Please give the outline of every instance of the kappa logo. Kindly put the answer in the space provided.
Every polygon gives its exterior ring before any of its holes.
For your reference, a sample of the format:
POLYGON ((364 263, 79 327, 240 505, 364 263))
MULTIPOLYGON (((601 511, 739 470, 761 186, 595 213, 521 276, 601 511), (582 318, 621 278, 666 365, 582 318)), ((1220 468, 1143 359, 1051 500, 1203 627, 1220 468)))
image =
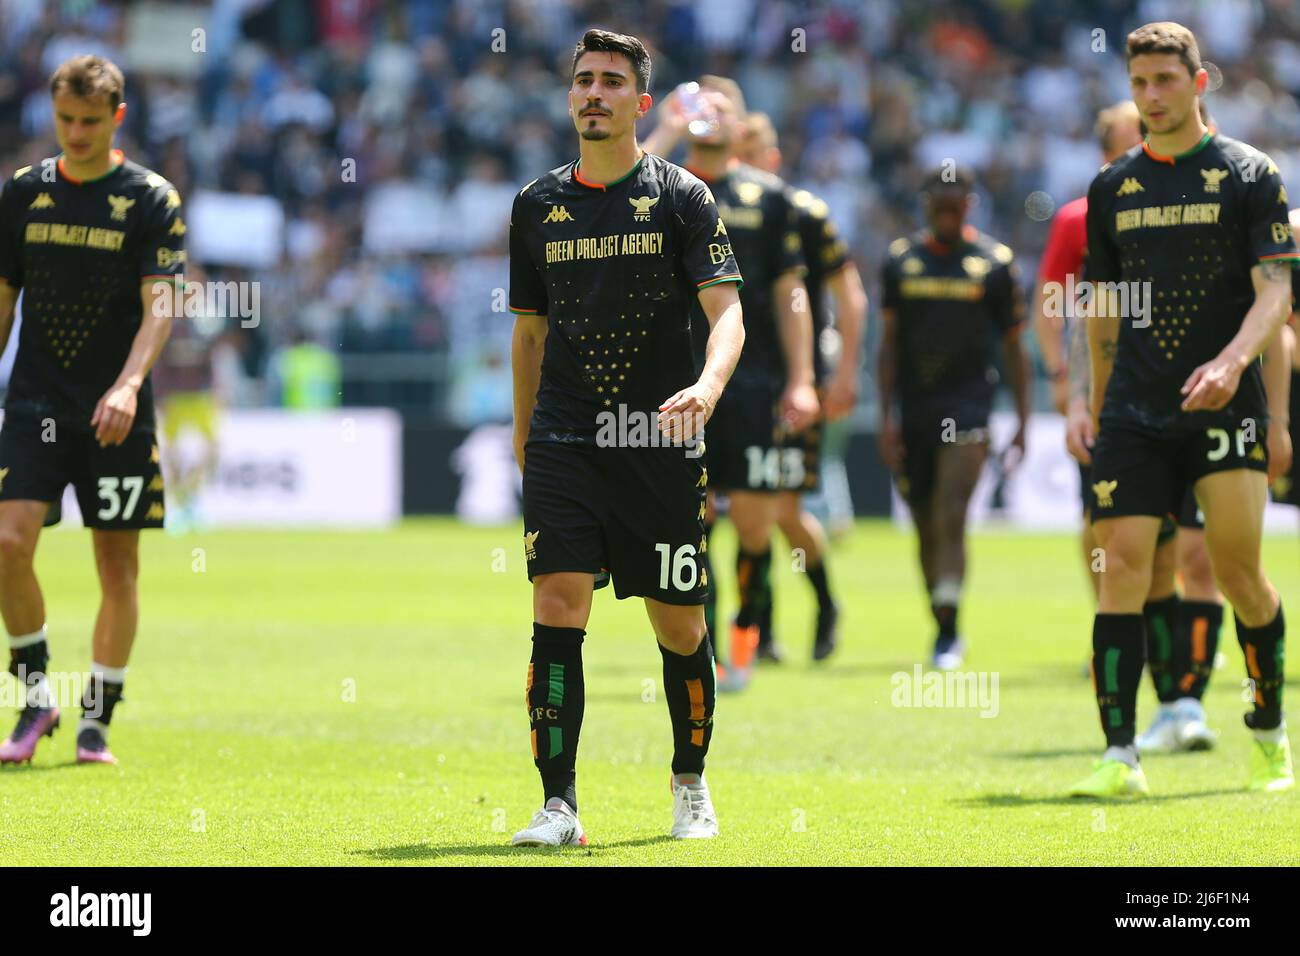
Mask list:
POLYGON ((1136 178, 1130 177, 1124 179, 1116 194, 1118 196, 1127 196, 1144 191, 1144 187, 1140 184, 1136 178))
POLYGON ((572 216, 568 212, 565 206, 561 205, 552 205, 550 211, 543 221, 543 223, 554 223, 570 221, 574 221, 572 216))
POLYGON ((8 467, 0 469, 0 489, 4 488, 3 487, 3 483, 8 474, 10 469, 8 467))
POLYGON ((183 236, 188 231, 182 219, 178 216, 176 220, 168 231, 168 235, 179 236, 183 236))
POLYGON ((155 444, 151 446, 150 459, 151 463, 156 464, 160 464, 160 455, 159 446, 155 444))
POLYGON ((535 543, 540 534, 540 531, 529 532, 525 531, 524 535, 525 551, 526 560, 530 561, 536 559, 535 543))
POLYGON ((1113 507, 1113 494, 1118 484, 1117 480, 1112 480, 1108 481, 1100 481, 1093 484, 1092 489, 1097 498, 1097 504, 1098 508, 1109 508, 1113 507))
POLYGON ((1248 459, 1256 461, 1262 461, 1266 460, 1262 444, 1256 443, 1249 454, 1248 459))
POLYGON ((52 208, 55 206, 55 202, 48 192, 40 192, 30 205, 28 209, 41 209, 52 208))
POLYGON ((976 256, 967 256, 962 259, 961 264, 963 269, 970 278, 975 279, 981 278, 989 273, 990 269, 990 264, 986 259, 976 256))
POLYGON ((146 520, 163 520, 165 516, 164 505, 157 503, 152 503, 148 509, 145 516, 146 520))
POLYGON ((1220 193, 1220 182, 1229 175, 1228 169, 1203 169, 1199 171, 1204 180, 1204 191, 1207 193, 1220 193))
POLYGON ((117 196, 111 194, 107 196, 107 200, 112 208, 111 220, 120 221, 126 221, 127 217, 127 211, 134 205, 136 201, 124 196, 117 196))
POLYGON ((715 228, 714 238, 727 235, 727 231, 724 223, 720 217, 715 228))
POLYGON ((650 211, 658 202, 660 197, 643 197, 637 198, 629 197, 628 202, 634 207, 634 212, 633 217, 635 221, 648 222, 650 219, 650 211))

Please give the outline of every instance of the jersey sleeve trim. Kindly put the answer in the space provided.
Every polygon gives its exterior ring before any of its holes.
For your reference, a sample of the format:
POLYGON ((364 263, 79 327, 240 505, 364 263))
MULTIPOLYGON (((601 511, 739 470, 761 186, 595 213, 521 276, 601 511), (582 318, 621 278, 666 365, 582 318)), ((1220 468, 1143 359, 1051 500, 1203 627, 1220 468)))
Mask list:
POLYGON ((1286 260, 1300 260, 1300 251, 1292 252, 1266 255, 1259 257, 1259 261, 1286 260))
POLYGON ((714 285, 725 282, 734 282, 743 287, 743 277, 739 274, 735 274, 714 278, 698 284, 697 287, 702 289, 714 285))
POLYGON ((528 309, 512 306, 508 306, 508 310, 514 314, 535 315, 541 314, 538 309, 528 309))

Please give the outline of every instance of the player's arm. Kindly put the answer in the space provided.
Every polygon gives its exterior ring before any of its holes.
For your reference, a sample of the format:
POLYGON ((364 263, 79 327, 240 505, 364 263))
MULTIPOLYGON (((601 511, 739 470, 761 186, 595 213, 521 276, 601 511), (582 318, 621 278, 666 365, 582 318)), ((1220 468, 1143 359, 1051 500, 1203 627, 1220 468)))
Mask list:
POLYGON ((778 277, 773 286, 774 300, 787 369, 787 380, 781 400, 782 416, 789 427, 797 432, 812 424, 818 414, 818 402, 814 387, 812 318, 808 304, 808 295, 800 270, 787 270, 778 277))
POLYGON ((1224 407, 1236 393, 1242 373, 1257 358, 1277 335, 1291 310, 1291 263, 1286 260, 1261 262, 1252 268, 1251 275, 1256 297, 1236 335, 1215 358, 1194 370, 1180 390, 1185 397, 1182 406, 1183 411, 1216 410, 1224 407))
POLYGON ((20 291, 6 281, 0 278, 0 354, 5 350, 14 324, 16 304, 20 291))
POLYGON ((826 418, 834 420, 843 417, 852 411, 857 399, 860 352, 869 304, 859 271, 852 262, 847 262, 843 267, 830 275, 825 282, 834 300, 836 327, 840 337, 841 347, 838 364, 828 384, 825 403, 826 418))
POLYGON ((1066 415, 1066 445, 1069 452, 1076 460, 1085 465, 1091 464, 1091 449, 1096 441, 1089 399, 1089 390, 1091 375, 1085 317, 1077 315, 1067 321, 1068 337, 1067 370, 1068 397, 1066 415))
POLYGON ((1089 403, 1093 433, 1097 432, 1107 387, 1118 351, 1121 316, 1115 283, 1123 277, 1119 252, 1107 226, 1109 203, 1113 196, 1113 190, 1106 186, 1108 166, 1091 183, 1087 200, 1086 227, 1086 270, 1092 294, 1089 300, 1080 306, 1078 321, 1086 322, 1090 374, 1089 403))
POLYGON ((143 313, 140 326, 133 340, 129 354, 115 382, 97 403, 90 424, 95 430, 95 437, 101 446, 117 445, 125 441, 135 421, 138 394, 170 335, 176 299, 174 282, 152 277, 141 283, 140 290, 143 313))
POLYGON ((1269 423, 1266 441, 1269 453, 1268 478, 1271 482, 1290 471, 1293 451, 1289 432, 1289 413, 1291 365, 1294 348, 1294 337, 1292 329, 1284 323, 1264 352, 1262 358, 1262 375, 1266 392, 1269 416, 1269 423))
POLYGON ((1023 292, 1019 280, 1019 269, 1007 247, 1000 247, 1005 253, 1004 261, 989 277, 986 293, 1000 336, 1003 361, 1017 414, 1018 425, 1010 447, 1016 449, 1020 460, 1024 457, 1028 422, 1031 406, 1030 390, 1032 372, 1023 340, 1025 312, 1023 292))
POLYGON ((738 285, 733 282, 724 282, 698 289, 698 300, 710 326, 710 333, 706 345, 705 363, 697 382, 669 397, 659 407, 658 428, 675 442, 682 442, 699 433, 710 418, 739 360, 745 337, 738 285))
POLYGON ((1065 258, 1066 246, 1066 221, 1058 214, 1054 219, 1042 260, 1033 296, 1031 314, 1046 373, 1050 381, 1053 405, 1059 413, 1067 414, 1069 397, 1068 372, 1068 360, 1062 345, 1066 329, 1063 317, 1054 309, 1049 309, 1048 283, 1063 283, 1062 273, 1070 268, 1065 258))
POLYGON ((890 471, 896 474, 900 472, 905 451, 902 438, 901 427, 894 413, 893 405, 900 374, 900 354, 898 346, 898 317, 895 308, 886 306, 881 309, 881 340, 878 353, 877 369, 880 415, 880 429, 879 444, 882 458, 890 471))
POLYGON ((514 421, 513 441, 517 462, 522 473, 524 463, 524 450, 528 435, 540 380, 541 368, 548 327, 547 317, 543 315, 516 314, 513 332, 511 356, 512 364, 514 421))
POLYGON ((1020 457, 1023 458, 1025 452, 1026 436, 1031 404, 1030 394, 1031 368, 1028 353, 1024 347, 1021 324, 1005 330, 1000 338, 1004 362, 1017 414, 1018 424, 1011 446, 1018 449, 1020 457))

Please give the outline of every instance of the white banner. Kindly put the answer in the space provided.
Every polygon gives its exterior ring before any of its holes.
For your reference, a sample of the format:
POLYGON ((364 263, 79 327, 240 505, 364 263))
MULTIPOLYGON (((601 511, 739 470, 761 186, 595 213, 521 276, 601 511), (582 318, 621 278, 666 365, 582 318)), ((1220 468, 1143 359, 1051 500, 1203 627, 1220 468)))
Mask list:
MULTIPOLYGON (((1007 447, 1015 430, 1016 416, 1009 412, 994 412, 990 421, 992 440, 989 458, 972 497, 968 523, 972 527, 1007 527, 1022 531, 1057 531, 1078 528, 1082 520, 1078 465, 1066 450, 1064 417, 1044 412, 1031 415, 1027 436, 1026 460, 1001 482, 1001 510, 993 510, 994 497, 999 481, 992 458, 1007 447)), ((1265 515, 1266 532, 1296 532, 1299 520, 1294 507, 1276 504, 1269 500, 1265 515)), ((894 487, 892 515, 895 521, 910 526, 911 520, 905 503, 894 487)))
MULTIPOLYGON (((170 517, 175 509, 196 527, 334 527, 369 528, 390 526, 400 520, 402 499, 401 455, 402 427, 400 415, 391 409, 360 408, 315 412, 291 412, 278 409, 229 411, 218 414, 216 460, 191 509, 178 509, 173 493, 175 468, 194 468, 205 456, 208 441, 193 429, 183 429, 173 447, 163 447, 162 454, 168 478, 167 509, 170 517)), ((73 527, 82 525, 74 492, 69 485, 63 500, 63 525, 73 527)))

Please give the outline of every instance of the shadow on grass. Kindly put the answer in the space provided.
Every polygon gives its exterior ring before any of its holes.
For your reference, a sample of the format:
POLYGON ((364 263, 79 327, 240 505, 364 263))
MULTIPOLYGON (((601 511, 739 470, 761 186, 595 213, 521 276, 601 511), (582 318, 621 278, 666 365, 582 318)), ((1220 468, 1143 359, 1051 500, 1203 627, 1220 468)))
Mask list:
POLYGON ((1005 808, 1051 805, 1066 806, 1070 805, 1083 806, 1093 805, 1116 806, 1133 806, 1218 796, 1244 795, 1250 792, 1243 788, 1231 789, 1219 789, 1167 794, 1155 794, 1139 799, 1114 799, 1110 800, 1082 797, 1072 797, 1064 794, 1038 797, 1008 793, 953 799, 950 803, 972 809, 1005 808))
POLYGON ((409 862, 459 856, 494 857, 532 857, 544 859, 591 857, 599 857, 602 850, 653 845, 675 842, 669 835, 655 836, 607 843, 597 842, 585 847, 516 847, 505 844, 473 844, 463 845, 426 843, 352 850, 351 855, 367 856, 372 859, 394 862, 409 862))
POLYGON ((97 764, 82 764, 73 759, 58 763, 37 765, 32 763, 0 764, 0 778, 7 774, 31 773, 49 771, 73 769, 86 766, 101 766, 97 764))
POLYGON ((988 752, 985 756, 1004 759, 1019 759, 1034 760, 1060 758, 1096 757, 1099 749, 1095 746, 1090 748, 1060 749, 1020 751, 988 752))

